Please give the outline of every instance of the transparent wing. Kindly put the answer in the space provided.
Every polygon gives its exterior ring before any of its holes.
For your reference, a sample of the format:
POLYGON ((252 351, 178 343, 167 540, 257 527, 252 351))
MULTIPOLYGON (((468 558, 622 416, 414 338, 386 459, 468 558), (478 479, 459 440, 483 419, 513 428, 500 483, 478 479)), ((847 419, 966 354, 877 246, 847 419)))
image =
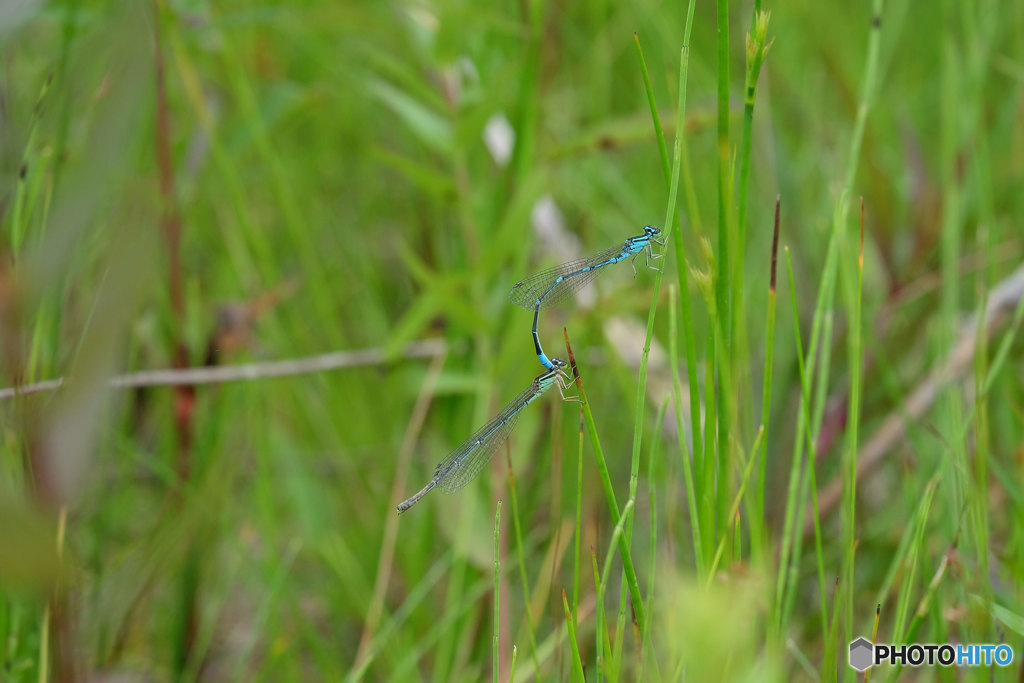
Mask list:
POLYGON ((577 272, 606 262, 623 253, 625 246, 621 244, 588 257, 569 262, 537 273, 520 281, 513 286, 509 296, 510 302, 527 310, 533 310, 539 297, 543 296, 540 308, 546 308, 563 302, 570 296, 587 285, 602 268, 597 268, 583 272, 577 272), (559 282, 551 291, 547 292, 559 278, 577 273, 559 282))
POLYGON ((439 488, 447 493, 454 493, 473 480, 490 461, 495 451, 504 443, 523 409, 550 387, 550 384, 540 385, 535 379, 528 388, 522 392, 498 414, 474 433, 435 468, 434 477, 439 488))

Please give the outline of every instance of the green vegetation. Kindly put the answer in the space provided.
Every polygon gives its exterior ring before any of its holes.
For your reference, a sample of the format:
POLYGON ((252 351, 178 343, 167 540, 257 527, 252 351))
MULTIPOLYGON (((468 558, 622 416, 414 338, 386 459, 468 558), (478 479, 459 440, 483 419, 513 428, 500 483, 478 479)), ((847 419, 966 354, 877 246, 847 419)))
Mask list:
POLYGON ((1017 680, 1024 657, 1024 389, 1024 4, 1008 2, 696 3, 245 2, 0 2, 5 71, 0 80, 0 357, 3 391, 0 454, 0 680, 484 680, 858 680, 846 661, 848 641, 1006 643, 1016 652, 1011 668, 875 668, 874 680, 1017 680), (456 496, 434 491, 399 517, 394 506, 427 482, 435 465, 538 375, 528 313, 507 303, 509 288, 526 274, 618 244, 650 223, 662 229, 660 272, 618 264, 596 279, 595 296, 541 313, 540 332, 548 354, 570 360, 578 402, 561 402, 553 390, 529 406, 489 468, 456 496))

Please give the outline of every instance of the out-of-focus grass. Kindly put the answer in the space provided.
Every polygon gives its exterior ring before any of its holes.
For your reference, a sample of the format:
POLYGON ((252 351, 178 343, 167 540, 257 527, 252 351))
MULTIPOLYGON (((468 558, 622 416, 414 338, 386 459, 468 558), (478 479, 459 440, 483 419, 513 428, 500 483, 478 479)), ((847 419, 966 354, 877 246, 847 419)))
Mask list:
POLYGON ((793 3, 771 7, 755 96, 744 89, 751 6, 728 6, 729 73, 719 72, 718 7, 697 2, 686 41, 687 3, 294 3, 288 4, 87 1, 0 9, 0 40, 7 58, 0 86, 0 357, 7 384, 67 376, 66 389, 3 402, 0 452, 0 679, 123 675, 145 680, 446 680, 508 678, 516 645, 515 679, 794 679, 853 679, 844 644, 870 631, 880 601, 879 640, 1006 642, 1022 657, 1024 387, 1016 319, 976 330, 973 361, 852 489, 859 453, 927 375, 945 367, 971 314, 984 311, 988 293, 1024 260, 1023 9, 1014 3, 793 3), (396 521, 394 503, 427 480, 434 464, 538 374, 526 313, 507 304, 508 288, 528 272, 617 243, 649 223, 673 232, 661 275, 620 265, 599 277, 594 304, 543 312, 540 331, 549 347, 567 325, 586 388, 588 421, 550 395, 528 409, 495 465, 456 497, 433 493, 396 521), (195 388, 194 395, 158 387, 114 394, 101 387, 109 373, 172 366, 175 339, 184 339, 190 363, 227 365, 370 347, 387 351, 389 363, 320 374, 195 388), (159 11, 175 190, 169 198, 158 186, 153 14, 159 11), (172 206, 181 213, 182 314, 171 306, 169 256, 159 217, 172 206), (774 200, 779 195, 784 263, 775 322, 766 325, 774 200), (679 149, 679 222, 669 200, 683 44, 687 106, 679 149), (848 486, 838 508, 822 509, 819 534, 805 534, 805 515, 822 490, 841 480, 848 486), (442 337, 449 353, 435 364, 401 357, 407 342, 442 337), (492 153, 484 140, 505 119, 516 135, 507 157, 492 153), (516 496, 495 539, 495 505, 508 497, 507 461, 514 463, 516 496), (851 203, 865 198, 863 271, 851 203), (635 568, 640 611, 633 609, 622 557, 635 568), (769 393, 763 393, 766 354, 774 363, 769 393), (646 331, 653 346, 637 381, 646 331), (602 559, 596 584, 587 557, 602 559), (651 115, 666 126, 660 146, 651 115), (650 86, 636 57, 641 44, 650 86))

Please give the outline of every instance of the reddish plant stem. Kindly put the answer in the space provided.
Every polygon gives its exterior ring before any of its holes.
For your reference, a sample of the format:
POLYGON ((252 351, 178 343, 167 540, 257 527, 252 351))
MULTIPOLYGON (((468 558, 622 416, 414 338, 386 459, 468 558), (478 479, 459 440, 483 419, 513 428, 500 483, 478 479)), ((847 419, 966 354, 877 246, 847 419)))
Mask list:
MULTIPOLYGON (((172 364, 175 369, 188 368, 188 354, 182 333, 185 324, 184 285, 180 253, 182 223, 177 201, 170 141, 170 124, 166 93, 165 65, 161 37, 161 0, 154 0, 154 59, 156 108, 155 149, 158 168, 160 193, 162 201, 160 227, 167 246, 170 303, 173 323, 169 334, 172 346, 172 364)), ((178 475, 179 495, 183 495, 191 475, 190 453, 192 442, 195 388, 189 384, 174 388, 173 415, 176 433, 176 470, 178 475)), ((183 667, 191 657, 198 632, 198 579, 187 585, 184 603, 182 645, 178 665, 183 667)))

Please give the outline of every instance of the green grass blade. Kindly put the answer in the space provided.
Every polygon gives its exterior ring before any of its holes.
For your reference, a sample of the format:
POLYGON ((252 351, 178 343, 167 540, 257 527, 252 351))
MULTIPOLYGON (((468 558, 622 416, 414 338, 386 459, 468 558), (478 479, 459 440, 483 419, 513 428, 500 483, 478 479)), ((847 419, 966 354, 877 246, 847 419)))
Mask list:
MULTIPOLYGON (((582 381, 569 340, 567 331, 564 331, 567 351, 581 402, 587 427, 594 453, 605 496, 613 522, 617 525, 620 520, 620 514, 604 455, 597 432, 596 426, 582 381)), ((630 549, 624 536, 619 535, 618 543, 634 611, 642 631, 646 621, 646 615, 630 549)))
POLYGON ((496 507, 494 527, 494 569, 493 610, 492 672, 492 679, 495 683, 499 682, 499 644, 500 622, 500 577, 501 573, 500 550, 500 524, 501 502, 499 499, 496 507))
POLYGON ((563 588, 562 595, 562 599, 571 648, 572 668, 575 682, 584 683, 585 681, 580 654, 577 641, 576 630, 572 614, 569 607, 565 591, 563 588))

